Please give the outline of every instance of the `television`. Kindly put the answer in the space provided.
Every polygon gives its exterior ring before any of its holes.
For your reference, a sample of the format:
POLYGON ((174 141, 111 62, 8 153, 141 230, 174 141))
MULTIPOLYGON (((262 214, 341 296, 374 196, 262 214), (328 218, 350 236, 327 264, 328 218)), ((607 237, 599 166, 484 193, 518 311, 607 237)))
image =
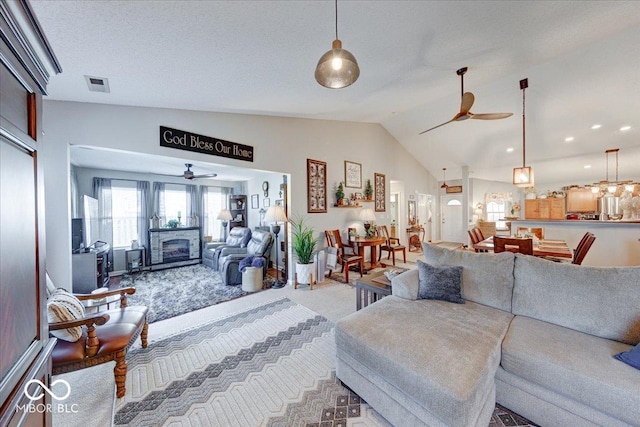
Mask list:
POLYGON ((88 248, 100 241, 100 228, 99 224, 98 201, 97 199, 84 195, 83 198, 83 239, 85 248, 88 248))

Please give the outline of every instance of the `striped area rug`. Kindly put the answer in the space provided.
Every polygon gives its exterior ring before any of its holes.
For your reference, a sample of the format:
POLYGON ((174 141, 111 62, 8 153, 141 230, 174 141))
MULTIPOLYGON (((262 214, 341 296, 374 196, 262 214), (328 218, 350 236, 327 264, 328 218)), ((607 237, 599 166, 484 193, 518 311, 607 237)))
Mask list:
MULTIPOLYGON (((115 404, 114 426, 271 426, 340 427, 348 425, 373 426, 389 426, 387 422, 355 394, 343 387, 335 377, 335 351, 333 323, 305 307, 283 298, 207 324, 153 343, 146 349, 137 349, 128 354, 127 395, 115 404)), ((525 425, 506 421, 512 414, 502 411, 495 413, 491 426, 525 425)))

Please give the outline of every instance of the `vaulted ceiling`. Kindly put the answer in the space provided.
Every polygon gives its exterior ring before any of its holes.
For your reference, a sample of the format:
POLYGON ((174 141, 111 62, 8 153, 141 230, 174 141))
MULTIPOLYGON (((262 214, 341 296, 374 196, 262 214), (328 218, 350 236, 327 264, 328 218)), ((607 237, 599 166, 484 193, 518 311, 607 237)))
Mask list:
POLYGON ((313 74, 318 58, 331 47, 335 29, 334 2, 323 1, 32 1, 32 6, 64 70, 50 81, 50 99, 60 100, 380 123, 436 177, 441 178, 441 167, 447 167, 447 179, 460 177, 463 166, 469 168, 472 177, 510 182, 512 167, 522 165, 522 95, 518 82, 527 77, 527 163, 533 165, 538 183, 589 183, 605 178, 605 149, 620 148, 620 178, 640 180, 640 2, 632 1, 339 1, 339 37, 360 63, 360 80, 346 89, 330 90, 317 85, 313 74), (470 120, 447 125, 421 136, 420 132, 450 119, 460 109, 460 81, 455 70, 468 65, 464 90, 474 92, 476 100, 471 112, 514 112, 511 118, 495 121, 470 120), (89 92, 83 76, 108 77, 110 94, 89 92))

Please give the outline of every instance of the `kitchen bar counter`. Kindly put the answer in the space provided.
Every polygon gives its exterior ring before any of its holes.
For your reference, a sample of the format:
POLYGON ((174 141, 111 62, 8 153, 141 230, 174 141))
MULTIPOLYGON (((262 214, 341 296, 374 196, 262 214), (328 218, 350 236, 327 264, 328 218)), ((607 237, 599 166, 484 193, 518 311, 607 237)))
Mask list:
POLYGON ((636 220, 630 221, 620 221, 612 220, 608 221, 588 220, 509 220, 511 224, 511 231, 514 235, 518 227, 544 227, 544 237, 548 239, 565 240, 570 248, 575 249, 585 232, 591 232, 595 234, 596 240, 587 255, 582 265, 593 266, 625 266, 640 265, 640 221, 636 220))

